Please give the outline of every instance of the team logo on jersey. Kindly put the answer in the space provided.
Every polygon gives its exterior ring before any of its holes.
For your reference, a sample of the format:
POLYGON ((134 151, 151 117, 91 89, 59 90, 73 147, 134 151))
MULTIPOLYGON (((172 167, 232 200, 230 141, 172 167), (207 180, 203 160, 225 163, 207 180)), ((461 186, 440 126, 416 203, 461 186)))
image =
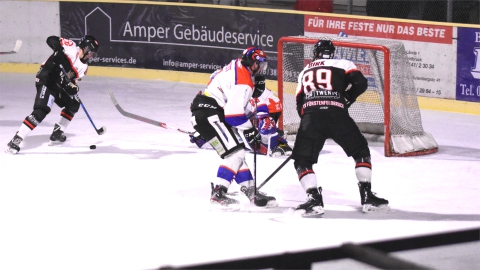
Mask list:
POLYGON ((325 90, 316 90, 310 92, 306 95, 306 99, 323 98, 327 98, 331 99, 331 98, 335 99, 339 99, 340 97, 339 93, 335 91, 325 90))

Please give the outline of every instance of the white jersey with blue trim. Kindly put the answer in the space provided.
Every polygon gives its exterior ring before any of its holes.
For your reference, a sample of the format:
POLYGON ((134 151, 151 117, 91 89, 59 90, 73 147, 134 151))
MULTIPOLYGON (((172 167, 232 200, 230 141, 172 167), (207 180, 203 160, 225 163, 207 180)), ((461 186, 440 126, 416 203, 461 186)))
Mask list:
POLYGON ((246 67, 242 65, 240 59, 235 59, 221 69, 212 74, 203 95, 216 99, 218 105, 223 108, 225 116, 225 121, 230 125, 243 130, 253 127, 247 116, 251 109, 249 101, 253 93, 253 80, 251 71, 246 67))

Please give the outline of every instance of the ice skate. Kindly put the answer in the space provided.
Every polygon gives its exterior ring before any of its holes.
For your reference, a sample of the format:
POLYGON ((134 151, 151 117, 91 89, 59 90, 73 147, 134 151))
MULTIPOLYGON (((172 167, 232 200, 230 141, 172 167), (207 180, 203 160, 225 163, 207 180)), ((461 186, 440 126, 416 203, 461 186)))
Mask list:
POLYGON ((295 208, 295 213, 299 214, 303 217, 307 217, 320 216, 324 214, 324 210, 323 207, 324 207, 322 195, 321 196, 322 188, 318 186, 318 189, 314 188, 311 188, 307 190, 307 195, 308 199, 306 203, 301 204, 295 208))
POLYGON ((255 206, 260 207, 265 207, 267 208, 274 207, 278 206, 278 202, 277 202, 275 197, 271 196, 267 196, 266 193, 261 192, 257 191, 255 196, 254 197, 255 191, 255 187, 248 187, 242 186, 240 190, 241 190, 241 192, 245 194, 250 201, 251 203, 253 199, 253 201, 255 206))
POLYGON ((272 151, 271 156, 275 157, 280 156, 290 156, 292 153, 292 149, 288 144, 283 142, 279 142, 277 147, 272 151))
POLYGON ((5 151, 6 153, 11 154, 16 154, 20 151, 20 147, 19 146, 23 139, 20 137, 21 136, 15 135, 12 139, 7 145, 8 147, 5 151))
POLYGON ((211 182, 211 187, 212 189, 210 201, 212 205, 217 206, 221 209, 224 210, 236 211, 240 209, 239 205, 239 201, 233 199, 226 196, 227 191, 227 187, 220 185, 215 186, 211 182))
POLYGON ((50 140, 49 145, 51 146, 53 145, 62 143, 66 141, 67 137, 65 136, 63 131, 61 130, 59 125, 57 124, 55 124, 53 132, 50 137, 50 140))
POLYGON ((359 182, 358 184, 361 198, 362 210, 362 211, 366 213, 369 212, 385 212, 389 210, 390 209, 388 205, 388 200, 381 198, 377 197, 371 190, 371 182, 359 182))

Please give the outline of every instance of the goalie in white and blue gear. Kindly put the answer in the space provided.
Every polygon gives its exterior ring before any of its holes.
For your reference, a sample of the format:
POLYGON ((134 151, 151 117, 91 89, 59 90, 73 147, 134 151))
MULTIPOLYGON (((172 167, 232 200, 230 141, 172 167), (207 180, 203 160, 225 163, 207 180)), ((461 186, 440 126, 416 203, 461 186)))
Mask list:
POLYGON ((278 128, 278 121, 282 112, 283 107, 279 98, 270 90, 266 88, 264 76, 255 76, 255 88, 252 97, 250 101, 252 105, 257 108, 256 120, 258 129, 261 135, 262 140, 261 141, 260 154, 275 156, 288 156, 292 153, 292 149, 289 146, 287 140, 283 137, 284 132, 278 128))
MULTIPOLYGON (((261 143, 258 153, 263 155, 276 156, 288 156, 292 153, 292 149, 288 144, 287 140, 283 137, 284 132, 278 128, 278 120, 282 112, 283 107, 279 98, 270 90, 266 88, 264 76, 256 76, 255 79, 254 91, 250 100, 251 108, 252 113, 248 117, 251 119, 252 123, 256 123, 256 126, 261 136, 261 143), (257 112, 255 117, 255 106, 257 112)), ((207 142, 196 132, 190 136, 191 143, 195 143, 200 149, 207 142)), ((245 145, 251 150, 254 149, 249 145, 245 145)), ((219 71, 216 71, 211 75, 213 76, 219 71)))

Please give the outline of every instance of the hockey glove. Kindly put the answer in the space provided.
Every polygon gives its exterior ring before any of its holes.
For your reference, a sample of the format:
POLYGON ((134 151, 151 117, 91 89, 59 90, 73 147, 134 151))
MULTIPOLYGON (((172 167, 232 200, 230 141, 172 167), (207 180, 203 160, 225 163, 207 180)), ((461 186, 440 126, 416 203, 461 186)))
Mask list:
POLYGON ((64 85, 64 90, 71 96, 73 96, 77 94, 79 90, 79 87, 75 84, 71 82, 69 82, 64 85))
POLYGON ((265 135, 272 134, 276 132, 276 128, 275 121, 272 117, 268 116, 259 119, 259 123, 258 127, 260 132, 260 134, 265 135))
POLYGON ((345 92, 344 97, 345 95, 345 108, 348 109, 355 101, 355 99, 354 99, 350 96, 348 92, 345 92))
POLYGON ((55 52, 62 52, 63 54, 64 49, 62 45, 61 46, 60 38, 56 36, 49 36, 46 41, 49 47, 55 52))
POLYGON ((200 148, 206 143, 205 139, 197 132, 193 133, 195 134, 189 134, 191 144, 192 143, 194 143, 200 148))
POLYGON ((262 95, 262 94, 265 90, 265 77, 263 76, 256 76, 255 79, 254 91, 252 95, 253 98, 257 98, 262 95))
POLYGON ((261 136, 257 129, 254 127, 251 128, 243 131, 246 140, 249 145, 256 148, 260 146, 261 142, 261 136))

